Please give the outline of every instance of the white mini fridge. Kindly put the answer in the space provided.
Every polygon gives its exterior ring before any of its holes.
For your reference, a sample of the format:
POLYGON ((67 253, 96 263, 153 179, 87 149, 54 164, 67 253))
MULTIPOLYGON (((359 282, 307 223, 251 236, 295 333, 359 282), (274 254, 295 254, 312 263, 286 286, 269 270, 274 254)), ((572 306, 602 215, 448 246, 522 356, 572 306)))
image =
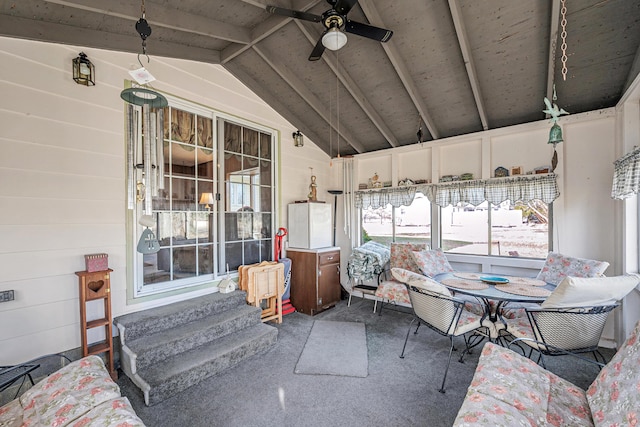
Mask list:
POLYGON ((331 205, 326 203, 308 202, 304 203, 293 203, 288 205, 288 243, 290 248, 312 249, 332 246, 332 224, 331 205))

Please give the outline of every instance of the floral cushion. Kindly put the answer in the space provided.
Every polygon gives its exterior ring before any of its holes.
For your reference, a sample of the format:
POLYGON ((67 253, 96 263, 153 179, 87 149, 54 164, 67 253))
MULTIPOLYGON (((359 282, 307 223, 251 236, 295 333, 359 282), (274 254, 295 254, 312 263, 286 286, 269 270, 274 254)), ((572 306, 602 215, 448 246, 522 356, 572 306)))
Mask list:
MULTIPOLYGON (((390 267, 394 268, 398 268, 418 274, 421 273, 415 261, 411 251, 421 251, 427 248, 426 244, 416 243, 404 243, 396 242, 391 244, 390 257, 390 267)), ((405 284, 393 279, 382 281, 376 289, 375 296, 391 302, 397 303, 410 304, 409 296, 405 284)))
POLYGON ((584 390, 564 379, 553 374, 549 373, 550 384, 549 395, 549 401, 546 418, 548 423, 553 426, 590 426, 594 425, 589 405, 584 390))
POLYGON ((126 396, 120 398, 104 402, 91 410, 69 425, 71 427, 86 427, 90 426, 111 427, 133 427, 144 426, 143 422, 136 416, 126 396))
POLYGON ((407 289, 405 284, 395 280, 387 280, 380 283, 375 292, 375 296, 382 299, 390 302, 399 303, 410 304, 410 301, 407 289))
POLYGON ((593 260, 570 257, 557 253, 549 252, 543 267, 537 276, 537 279, 544 280, 545 282, 557 285, 567 276, 576 277, 596 277, 602 275, 609 265, 608 262, 593 260))
POLYGON ((463 404, 453 426, 473 426, 482 425, 491 426, 542 425, 560 426, 593 425, 584 391, 565 380, 547 371, 532 361, 519 355, 514 352, 488 342, 483 349, 477 368, 463 404))
POLYGON ((23 409, 24 427, 33 426, 52 426, 59 427, 68 425, 81 416, 100 404, 120 397, 120 391, 118 385, 112 381, 101 359, 97 356, 89 356, 69 364, 38 383, 23 394, 19 399, 23 409))
POLYGON ((593 416, 595 426, 632 426, 637 424, 640 417, 640 321, 622 347, 602 370, 587 390, 587 397, 593 416))
POLYGON ((535 339, 533 331, 530 322, 527 317, 518 317, 511 319, 505 319, 507 332, 508 332, 516 338, 528 338, 535 339))
POLYGON ((422 251, 427 249, 426 244, 416 243, 391 243, 390 266, 407 270, 416 273, 421 273, 412 254, 413 251, 422 251))
POLYGON ((0 408, 0 427, 19 427, 22 425, 23 415, 23 410, 18 399, 14 399, 14 400, 1 407, 0 408))
POLYGON ((451 272, 454 271, 441 249, 437 249, 433 250, 417 251, 412 251, 412 254, 417 265, 421 272, 426 276, 433 277, 441 273, 451 272))
POLYGON ((447 296, 451 296, 451 292, 443 285, 430 278, 420 274, 414 273, 410 271, 398 268, 392 268, 391 271, 394 278, 399 282, 416 287, 447 296))

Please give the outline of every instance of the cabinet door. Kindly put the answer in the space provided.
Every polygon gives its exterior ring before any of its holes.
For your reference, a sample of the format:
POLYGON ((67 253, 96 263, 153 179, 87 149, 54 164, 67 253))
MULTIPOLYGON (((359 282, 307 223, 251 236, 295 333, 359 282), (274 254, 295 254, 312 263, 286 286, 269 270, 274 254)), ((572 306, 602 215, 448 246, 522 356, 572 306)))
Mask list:
POLYGON ((331 305, 333 305, 340 300, 339 264, 327 264, 319 267, 318 276, 318 299, 317 304, 319 309, 331 305))

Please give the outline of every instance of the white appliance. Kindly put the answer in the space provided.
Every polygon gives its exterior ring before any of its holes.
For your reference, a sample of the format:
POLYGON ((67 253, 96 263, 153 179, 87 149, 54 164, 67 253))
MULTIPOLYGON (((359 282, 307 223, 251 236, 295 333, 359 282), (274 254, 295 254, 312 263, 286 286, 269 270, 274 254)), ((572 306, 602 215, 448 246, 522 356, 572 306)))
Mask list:
POLYGON ((290 248, 314 249, 332 246, 332 225, 331 204, 308 202, 306 203, 294 203, 288 205, 288 243, 290 248))

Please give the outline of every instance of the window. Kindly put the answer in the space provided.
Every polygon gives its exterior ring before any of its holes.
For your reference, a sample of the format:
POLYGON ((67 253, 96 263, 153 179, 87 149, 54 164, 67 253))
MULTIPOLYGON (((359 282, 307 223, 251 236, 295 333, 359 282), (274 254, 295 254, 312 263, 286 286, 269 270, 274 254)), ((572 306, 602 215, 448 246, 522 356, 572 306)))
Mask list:
POLYGON ((431 244, 431 204, 425 195, 417 191, 410 206, 401 206, 394 208, 390 203, 384 208, 370 208, 362 209, 362 228, 363 241, 371 240, 388 245, 392 242, 410 242, 431 244))
POLYGON ((237 270, 238 266, 255 263, 272 258, 272 223, 273 219, 272 202, 272 139, 270 134, 229 122, 221 120, 224 144, 224 170, 220 173, 224 175, 224 211, 225 242, 222 258, 230 270, 237 270))
POLYGON ((441 209, 442 247, 444 251, 455 253, 516 257, 545 258, 549 249, 548 205, 540 200, 534 200, 528 203, 519 202, 514 204, 508 201, 495 205, 485 201, 477 206, 461 203, 441 209))
MULTIPOLYGON (((163 152, 164 156, 163 187, 152 197, 152 215, 156 223, 152 228, 161 247, 157 253, 144 255, 135 252, 136 296, 206 283, 226 273, 227 269, 234 272, 240 265, 254 263, 272 258, 273 186, 273 132, 243 123, 233 123, 216 116, 215 112, 189 105, 171 105, 164 110, 163 152)), ((134 246, 144 229, 136 220, 134 246)), ((144 177, 140 168, 135 169, 136 181, 144 184, 144 177)), ((142 203, 136 203, 135 219, 142 215, 142 203)))

